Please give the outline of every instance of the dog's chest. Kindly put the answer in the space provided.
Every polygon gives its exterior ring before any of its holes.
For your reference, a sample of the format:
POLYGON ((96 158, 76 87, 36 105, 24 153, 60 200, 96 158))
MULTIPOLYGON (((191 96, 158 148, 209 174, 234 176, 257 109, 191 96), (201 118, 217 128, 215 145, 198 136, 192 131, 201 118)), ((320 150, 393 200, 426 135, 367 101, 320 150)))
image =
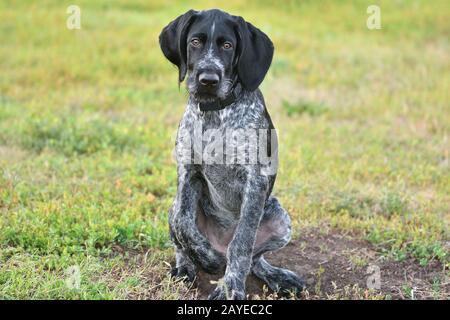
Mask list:
POLYGON ((237 154, 245 153, 245 146, 234 139, 233 135, 240 134, 239 130, 244 130, 250 124, 243 122, 246 120, 241 113, 226 109, 218 112, 208 112, 203 115, 203 120, 204 144, 202 150, 204 159, 204 163, 201 167, 201 173, 208 187, 207 193, 208 197, 207 201, 204 201, 204 209, 211 215, 219 216, 223 219, 234 220, 238 217, 246 182, 246 166, 238 162, 234 164, 226 163, 229 159, 231 150, 237 154), (219 153, 215 154, 211 154, 213 149, 219 153), (220 155, 220 150, 224 151, 220 155), (207 204, 211 205, 210 209, 207 204), (219 163, 211 163, 215 161, 219 163))
MULTIPOLYGON (((250 102, 246 99, 229 107, 219 111, 200 112, 195 104, 189 104, 181 122, 178 133, 176 147, 178 163, 182 162, 185 164, 190 162, 203 165, 222 164, 227 167, 234 168, 228 160, 233 157, 241 156, 248 152, 250 144, 248 136, 253 134, 255 136, 258 129, 268 126, 263 117, 264 107, 261 101, 257 100, 253 97, 250 102)), ((236 161, 239 163, 246 161, 236 161)))
POLYGON ((238 155, 245 153, 245 145, 235 137, 246 134, 246 130, 255 129, 261 127, 261 117, 264 106, 254 100, 249 105, 241 104, 222 110, 202 113, 197 111, 196 106, 189 106, 180 125, 177 141, 177 153, 180 154, 182 150, 193 155, 193 162, 197 161, 198 170, 205 183, 205 195, 202 205, 207 214, 217 216, 224 220, 231 222, 238 217, 247 178, 247 165, 239 162, 239 156, 233 164, 227 162, 230 150, 238 155))

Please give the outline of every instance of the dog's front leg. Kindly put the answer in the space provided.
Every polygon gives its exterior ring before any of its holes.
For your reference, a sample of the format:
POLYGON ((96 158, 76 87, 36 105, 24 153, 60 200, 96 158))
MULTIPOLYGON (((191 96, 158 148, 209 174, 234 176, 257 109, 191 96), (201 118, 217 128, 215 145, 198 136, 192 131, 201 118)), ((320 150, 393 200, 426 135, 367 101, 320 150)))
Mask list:
POLYGON ((181 251, 189 257, 194 263, 210 273, 216 273, 222 270, 226 263, 225 257, 215 250, 211 245, 207 238, 199 231, 196 219, 199 200, 202 190, 202 183, 196 178, 194 169, 189 165, 179 168, 177 197, 171 210, 169 220, 172 236, 175 243, 180 247, 181 251))
POLYGON ((268 178, 252 172, 248 177, 241 207, 240 218, 233 238, 229 245, 227 253, 227 265, 224 277, 209 298, 221 300, 228 299, 245 299, 245 284, 246 278, 250 271, 252 260, 255 240, 257 231, 261 220, 268 187, 268 178))

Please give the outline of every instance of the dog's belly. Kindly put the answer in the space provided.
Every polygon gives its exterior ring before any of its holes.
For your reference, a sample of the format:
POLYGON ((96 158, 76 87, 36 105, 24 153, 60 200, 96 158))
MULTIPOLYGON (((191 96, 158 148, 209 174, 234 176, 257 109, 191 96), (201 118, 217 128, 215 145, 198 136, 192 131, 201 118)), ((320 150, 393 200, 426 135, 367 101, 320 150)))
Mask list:
POLYGON ((197 224, 201 233, 207 238, 215 249, 225 255, 228 245, 232 239, 240 214, 240 208, 243 188, 243 184, 236 179, 237 174, 228 167, 215 165, 204 167, 202 174, 204 181, 204 190, 199 205, 199 209, 197 215, 197 224))
MULTIPOLYGON (((204 167, 202 171, 205 189, 200 200, 199 207, 197 214, 197 224, 200 231, 210 242, 215 249, 226 256, 227 249, 234 235, 240 216, 240 211, 245 185, 245 176, 243 168, 238 166, 217 166, 204 167)), ((259 246, 276 234, 280 233, 279 228, 280 222, 275 219, 270 219, 261 224, 257 231, 255 247, 259 246)))
MULTIPOLYGON (((213 248, 225 256, 226 256, 228 247, 234 236, 239 219, 239 213, 220 210, 213 210, 205 200, 201 200, 199 208, 197 212, 197 225, 200 231, 209 241, 213 248)), ((267 241, 274 237, 282 237, 288 233, 289 224, 286 221, 286 217, 279 215, 275 215, 263 220, 257 230, 255 242, 255 251, 267 241)))

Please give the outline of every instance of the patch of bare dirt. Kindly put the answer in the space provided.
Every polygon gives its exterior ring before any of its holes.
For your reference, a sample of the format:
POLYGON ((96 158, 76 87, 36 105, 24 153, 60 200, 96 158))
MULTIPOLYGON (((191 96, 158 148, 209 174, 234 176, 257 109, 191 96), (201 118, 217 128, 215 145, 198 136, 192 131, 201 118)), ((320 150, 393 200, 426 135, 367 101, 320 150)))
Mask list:
MULTIPOLYGON (((411 258, 400 262, 393 261, 379 255, 370 243, 334 232, 323 234, 315 230, 311 230, 279 251, 265 255, 268 261, 275 266, 287 268, 301 275, 307 282, 308 288, 302 297, 310 299, 365 299, 369 298, 416 299, 450 299, 450 280, 448 276, 448 270, 443 270, 443 266, 435 260, 426 266, 420 266, 418 262, 411 258), (368 290, 367 285, 368 280, 374 279, 378 267, 381 286, 379 290, 368 290)), ((212 276, 200 271, 196 283, 200 298, 205 298, 216 286, 210 281, 217 281, 221 276, 212 276)), ((250 298, 267 297, 267 292, 263 292, 263 282, 253 276, 249 276, 247 283, 247 293, 250 298)))
MULTIPOLYGON (((265 255, 266 259, 275 266, 287 268, 301 275, 307 283, 307 290, 302 295, 302 299, 426 299, 450 299, 450 273, 437 261, 432 261, 426 266, 422 266, 412 258, 397 262, 382 255, 369 242, 330 230, 302 230, 302 236, 292 241, 283 249, 265 255), (378 268, 380 277, 380 289, 368 289, 367 281, 374 278, 378 268)), ((189 284, 169 278, 168 274, 174 259, 172 251, 151 249, 146 252, 140 250, 114 246, 112 256, 120 255, 123 263, 110 269, 108 274, 101 274, 102 281, 110 284, 111 289, 117 288, 117 284, 131 277, 139 280, 140 285, 122 288, 123 296, 128 299, 205 299, 212 292, 222 275, 213 276, 200 271, 194 283, 189 284)), ((259 279, 251 275, 247 279, 247 293, 249 299, 278 299, 277 294, 269 291, 259 279)))

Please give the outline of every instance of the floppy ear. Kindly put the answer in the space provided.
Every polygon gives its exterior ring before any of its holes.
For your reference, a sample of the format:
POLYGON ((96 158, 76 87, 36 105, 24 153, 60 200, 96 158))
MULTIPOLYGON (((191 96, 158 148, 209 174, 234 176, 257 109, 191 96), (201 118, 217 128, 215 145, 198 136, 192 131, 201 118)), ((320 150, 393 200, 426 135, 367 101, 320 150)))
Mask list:
POLYGON ((242 17, 237 17, 237 31, 239 39, 238 47, 239 51, 237 70, 239 78, 242 84, 247 90, 252 91, 256 89, 262 82, 270 66, 272 60, 274 49, 272 41, 260 30, 244 20, 242 17))
POLYGON ((187 69, 186 63, 187 55, 187 38, 186 40, 189 27, 193 21, 197 13, 195 10, 190 10, 177 18, 166 26, 162 31, 159 37, 160 46, 163 53, 168 60, 178 67, 179 71, 179 82, 183 81, 186 75, 187 69))

